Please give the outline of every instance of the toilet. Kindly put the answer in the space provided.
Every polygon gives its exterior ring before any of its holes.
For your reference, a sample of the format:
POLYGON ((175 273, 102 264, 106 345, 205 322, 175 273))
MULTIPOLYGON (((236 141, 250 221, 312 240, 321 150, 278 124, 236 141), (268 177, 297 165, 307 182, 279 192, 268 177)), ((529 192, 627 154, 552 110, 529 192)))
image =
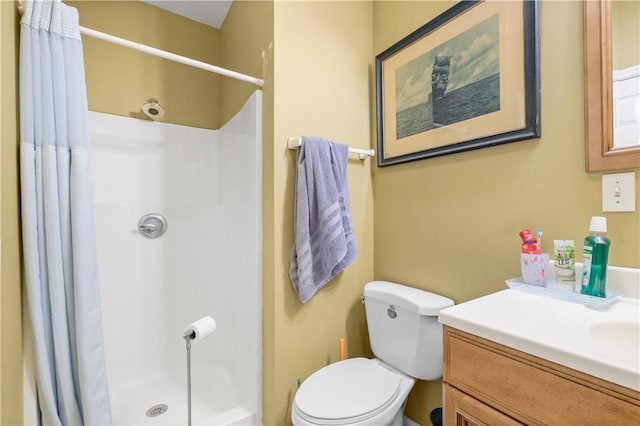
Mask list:
POLYGON ((455 304, 451 299, 419 289, 384 281, 373 281, 365 285, 363 295, 371 348, 376 358, 353 358, 333 363, 313 373, 297 390, 292 406, 291 415, 294 426, 337 425, 385 425, 402 426, 403 412, 408 395, 416 380, 436 380, 442 378, 443 358, 442 326, 438 321, 439 311, 455 304))

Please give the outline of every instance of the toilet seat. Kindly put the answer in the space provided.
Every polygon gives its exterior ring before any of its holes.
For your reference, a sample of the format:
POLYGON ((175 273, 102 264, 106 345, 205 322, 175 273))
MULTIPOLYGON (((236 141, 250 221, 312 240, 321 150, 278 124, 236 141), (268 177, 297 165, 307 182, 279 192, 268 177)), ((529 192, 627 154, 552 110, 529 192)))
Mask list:
POLYGON ((311 424, 328 425, 362 422, 378 415, 395 402, 400 392, 400 384, 403 376, 382 366, 378 360, 363 358, 353 358, 347 360, 334 363, 317 371, 309 377, 297 391, 294 401, 294 408, 300 417, 311 424))

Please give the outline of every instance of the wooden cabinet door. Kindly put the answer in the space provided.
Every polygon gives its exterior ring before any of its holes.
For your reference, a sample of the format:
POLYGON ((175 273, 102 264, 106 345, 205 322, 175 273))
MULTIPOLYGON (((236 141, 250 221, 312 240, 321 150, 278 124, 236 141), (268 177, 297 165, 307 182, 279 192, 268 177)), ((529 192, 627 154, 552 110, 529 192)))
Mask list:
MULTIPOLYGON (((508 419, 530 425, 593 426, 607 425, 624 426, 640 426, 640 393, 586 374, 449 327, 445 327, 444 362, 443 383, 452 389, 503 415, 508 419)), ((472 411, 467 411, 480 422, 459 423, 455 413, 446 425, 475 424, 482 425, 484 410, 472 411)), ((485 424, 521 424, 517 423, 497 423, 492 421, 485 424)))
POLYGON ((444 426, 508 426, 523 425, 523 424, 485 404, 468 395, 445 383, 443 386, 443 411, 444 415, 443 422, 444 426))

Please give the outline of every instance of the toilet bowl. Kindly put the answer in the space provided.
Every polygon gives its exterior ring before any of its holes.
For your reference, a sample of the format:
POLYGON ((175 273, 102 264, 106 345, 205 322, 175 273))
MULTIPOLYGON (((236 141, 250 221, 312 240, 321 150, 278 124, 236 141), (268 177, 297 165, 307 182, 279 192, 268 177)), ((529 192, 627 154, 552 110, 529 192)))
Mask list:
POLYGON ((402 426, 403 414, 408 395, 417 379, 434 380, 442 378, 442 326, 437 320, 439 311, 454 304, 452 300, 439 295, 403 285, 381 281, 367 283, 364 289, 364 300, 371 348, 376 358, 354 358, 336 362, 320 369, 303 382, 297 391, 292 404, 291 416, 294 426, 340 425, 347 426, 355 425, 402 426))
POLYGON ((292 406, 292 420, 295 425, 313 426, 318 425, 393 425, 402 426, 402 415, 407 396, 414 384, 414 379, 394 369, 377 359, 353 358, 331 364, 316 372, 307 379, 297 393, 292 406))

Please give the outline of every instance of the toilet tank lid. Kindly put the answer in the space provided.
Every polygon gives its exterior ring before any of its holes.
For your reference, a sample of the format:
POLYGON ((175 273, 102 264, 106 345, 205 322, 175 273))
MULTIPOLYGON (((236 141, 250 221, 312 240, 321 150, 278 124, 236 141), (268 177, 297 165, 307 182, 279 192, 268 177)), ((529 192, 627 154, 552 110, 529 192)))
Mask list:
POLYGON ((364 288, 365 303, 367 298, 371 298, 395 305, 416 313, 423 316, 437 316, 440 310, 455 305, 453 300, 443 296, 420 289, 386 281, 373 281, 366 284, 364 288))

